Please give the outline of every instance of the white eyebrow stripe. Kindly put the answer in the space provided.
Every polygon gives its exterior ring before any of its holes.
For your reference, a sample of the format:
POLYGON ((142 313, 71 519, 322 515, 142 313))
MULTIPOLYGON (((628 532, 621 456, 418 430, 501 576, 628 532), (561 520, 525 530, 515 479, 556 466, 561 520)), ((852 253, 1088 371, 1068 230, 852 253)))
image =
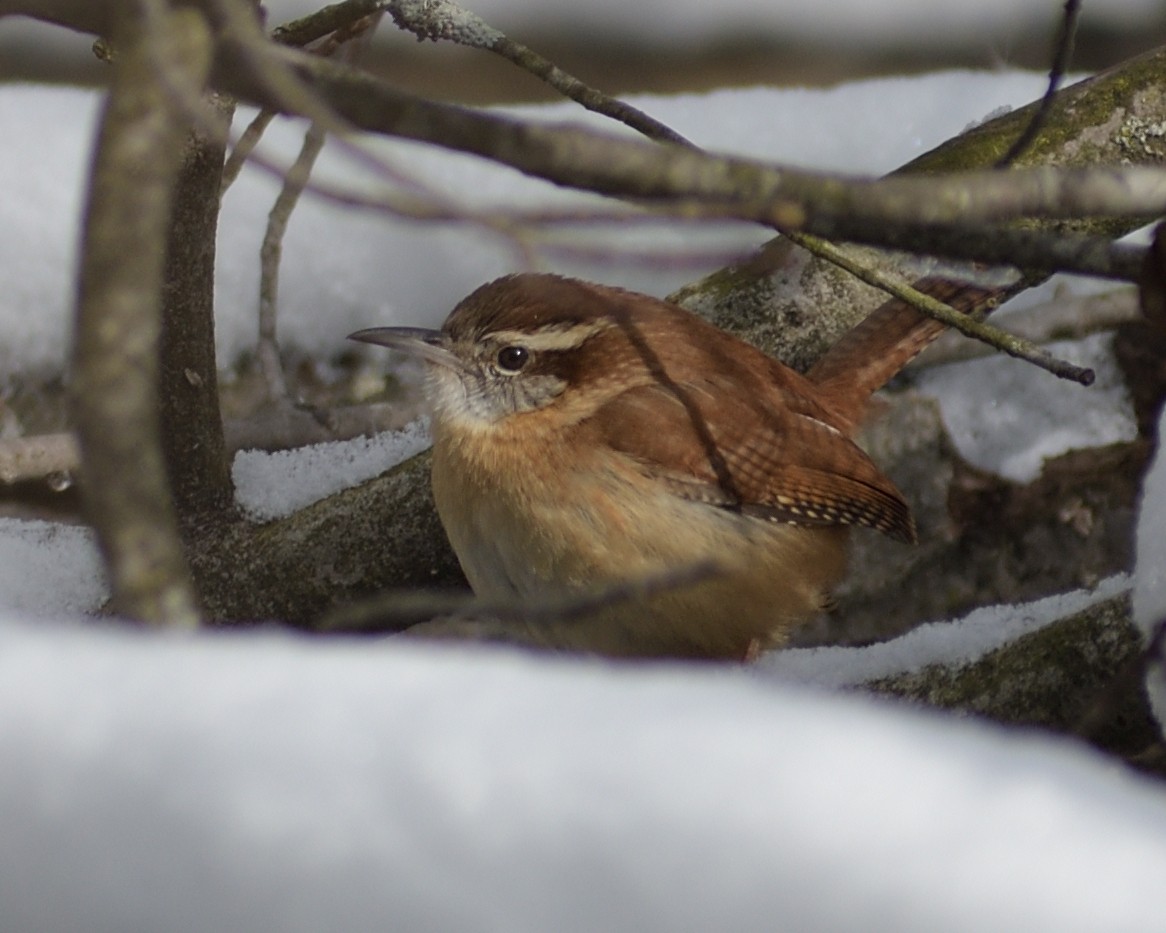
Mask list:
POLYGON ((532 331, 502 330, 488 334, 491 340, 498 343, 521 345, 532 351, 548 351, 573 349, 582 345, 586 340, 610 326, 608 322, 598 321, 589 323, 568 325, 556 324, 532 331))

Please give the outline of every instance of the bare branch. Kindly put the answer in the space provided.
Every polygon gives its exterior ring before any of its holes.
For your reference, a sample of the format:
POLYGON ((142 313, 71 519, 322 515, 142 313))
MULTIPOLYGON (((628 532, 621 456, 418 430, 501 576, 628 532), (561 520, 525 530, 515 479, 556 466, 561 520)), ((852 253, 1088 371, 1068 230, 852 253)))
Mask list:
POLYGON ((22 15, 78 31, 100 36, 106 35, 110 32, 114 17, 115 0, 0 0, 0 16, 22 15))
MULTIPOLYGON (((1044 166, 1003 173, 989 171, 920 176, 897 175, 878 180, 863 180, 783 168, 739 158, 713 156, 688 149, 613 137, 575 126, 537 125, 424 100, 400 93, 374 78, 288 50, 280 51, 285 60, 353 125, 480 155, 556 183, 654 204, 676 201, 669 209, 683 215, 751 220, 832 239, 884 244, 895 230, 935 230, 1018 218, 1149 217, 1166 211, 1166 169, 1142 166, 1071 169, 1044 166)), ((223 74, 219 80, 245 96, 276 108, 287 108, 247 75, 223 74)))
POLYGON ((292 46, 303 47, 334 32, 347 28, 368 16, 383 10, 386 5, 386 0, 344 0, 344 2, 328 5, 313 13, 278 27, 272 31, 272 39, 281 44, 292 46))
POLYGON ((1027 361, 1061 378, 1087 385, 1093 384, 1095 376, 1093 370, 1080 367, 1059 359, 1027 340, 978 320, 868 264, 857 262, 843 250, 821 241, 807 242, 813 238, 794 235, 794 241, 843 268, 860 279, 907 303, 920 312, 964 334, 1014 357, 1027 361))
POLYGON ((276 114, 269 110, 260 110, 236 142, 227 159, 223 169, 222 190, 223 194, 233 184, 262 138, 264 132, 274 119, 276 114))
POLYGON ((169 68, 168 78, 193 95, 199 94, 212 57, 211 33, 200 13, 189 8, 143 17, 151 22, 148 32, 137 4, 127 2, 117 7, 116 55, 110 96, 102 120, 86 209, 73 366, 73 402, 82 455, 86 506, 105 557, 113 592, 112 608, 123 615, 160 625, 188 627, 198 624, 199 615, 178 532, 178 524, 167 485, 159 431, 157 384, 163 266, 174 184, 182 162, 187 125, 163 88, 147 45, 160 48, 169 68))
POLYGON ((1028 149, 1044 127, 1054 102, 1056 93, 1067 69, 1072 53, 1080 10, 1080 0, 1066 0, 1057 36, 1054 42, 1054 58, 1050 71, 1048 85, 1039 105, 1022 133, 1003 156, 996 163, 996 168, 1007 168, 1028 149))
POLYGON ((1146 247, 1136 244, 1116 242, 1108 236, 1088 235, 1061 229, 1032 229, 1025 227, 969 225, 948 227, 894 227, 885 229, 877 244, 873 240, 859 241, 921 255, 1013 266, 1049 273, 1060 271, 1124 281, 1135 281, 1144 259, 1146 247))
MULTIPOLYGON (((309 410, 295 406, 282 407, 276 411, 265 408, 249 416, 227 420, 223 425, 226 449, 231 454, 244 450, 282 450, 376 434, 385 431, 400 431, 424 414, 419 404, 380 402, 309 410)), ((66 431, 52 434, 0 439, 0 483, 42 481, 56 474, 72 474, 80 469, 80 453, 75 435, 66 431)))
MULTIPOLYGON (((1139 319, 1137 290, 1130 286, 1121 286, 1108 293, 1083 295, 1056 295, 1048 301, 1009 313, 1007 326, 1010 333, 1036 344, 1047 343, 1056 340, 1076 340, 1139 319)), ((954 332, 943 335, 907 367, 919 369, 986 356, 991 352, 991 347, 964 339, 960 334, 954 332)))
POLYGON ((307 183, 313 166, 325 142, 326 132, 317 124, 312 124, 308 129, 299 155, 284 177, 284 184, 270 212, 261 250, 261 269, 259 307, 259 328, 257 354, 261 370, 272 398, 285 398, 288 392, 280 358, 276 332, 278 301, 278 282, 283 237, 290 217, 307 183))
MULTIPOLYGON (((561 72, 553 65, 489 27, 477 17, 448 0, 418 2, 399 0, 391 4, 392 14, 398 25, 416 32, 420 38, 451 38, 454 42, 501 51, 525 69, 542 78, 553 87, 589 107, 613 117, 651 139, 702 150, 666 126, 642 115, 637 111, 586 86, 561 72), (588 105, 590 100, 598 100, 603 108, 588 105)), ((1061 377, 1088 385, 1093 382, 1094 372, 1058 360, 1035 345, 972 318, 885 273, 839 246, 809 235, 791 232, 787 235, 797 245, 909 304, 922 313, 984 343, 1032 363, 1061 377)), ((1044 101, 1028 127, 1034 136, 1051 102, 1060 73, 1054 67, 1054 75, 1044 101)), ((1068 19, 1074 21, 1073 0, 1069 0, 1068 19)), ((1010 254, 1008 262, 1016 266, 1020 262, 1010 254)))
POLYGON ((203 115, 219 122, 218 133, 205 134, 194 128, 187 135, 181 169, 176 180, 170 214, 163 288, 164 315, 159 350, 163 450, 172 492, 179 515, 184 523, 230 508, 233 498, 228 461, 223 439, 214 333, 214 292, 217 233, 224 152, 221 136, 234 111, 234 102, 212 92, 203 96, 203 115))
MULTIPOLYGON (((261 262, 257 356, 269 397, 277 406, 293 404, 289 397, 277 337, 278 303, 278 286, 283 241, 289 221, 310 179, 311 173, 326 141, 327 133, 323 124, 314 122, 308 126, 298 157, 284 175, 282 187, 270 212, 260 252, 261 262)), ((347 61, 353 61, 365 46, 380 19, 379 13, 367 17, 345 28, 344 33, 336 33, 318 50, 319 54, 342 53, 347 61)))
POLYGON ((419 39, 446 39, 462 45, 492 51, 539 78, 566 97, 575 101, 587 109, 616 120, 654 140, 682 145, 691 145, 686 138, 637 108, 590 87, 533 50, 511 39, 475 14, 448 0, 390 0, 385 5, 398 26, 417 35, 419 39))
POLYGON ((521 597, 505 600, 486 600, 469 593, 416 590, 389 590, 371 598, 339 607, 325 615, 314 627, 325 632, 383 633, 408 631, 428 637, 465 637, 480 640, 499 638, 545 648, 554 643, 554 626, 585 624, 588 619, 614 606, 645 600, 653 596, 704 582, 721 572, 714 562, 704 562, 641 578, 572 593, 521 597))
MULTIPOLYGON (((490 158, 556 183, 630 199, 680 200, 689 215, 741 218, 835 240, 884 243, 888 227, 918 228, 1001 222, 1018 218, 1151 217, 1166 213, 1166 170, 1141 166, 1090 169, 1028 168, 1007 173, 961 172, 928 177, 895 176, 875 181, 831 176, 615 138, 576 127, 540 126, 429 101, 399 92, 371 76, 271 43, 234 0, 202 0, 226 23, 226 37, 218 63, 215 86, 265 107, 306 116, 336 130, 337 119, 355 127, 426 142, 490 158)), ((22 12, 85 29, 105 20, 86 4, 8 0, 0 5, 0 12, 22 12)), ((1164 54, 1159 51, 1144 57, 1148 63, 1164 54)), ((90 5, 104 11, 107 2, 90 5)))
POLYGON ((0 440, 0 483, 8 484, 31 480, 40 480, 52 474, 67 474, 76 470, 80 462, 80 456, 75 437, 70 432, 0 440))

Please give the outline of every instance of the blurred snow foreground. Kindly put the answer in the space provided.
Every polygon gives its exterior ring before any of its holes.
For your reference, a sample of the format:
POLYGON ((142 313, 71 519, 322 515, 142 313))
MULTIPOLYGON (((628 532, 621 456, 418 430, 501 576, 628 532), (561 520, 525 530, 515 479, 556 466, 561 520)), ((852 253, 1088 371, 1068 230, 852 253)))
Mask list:
POLYGON ((1161 880, 1166 872, 1166 803, 1161 788, 1066 743, 843 696, 755 680, 745 673, 676 666, 615 665, 499 651, 307 640, 277 633, 183 638, 8 621, 0 629, 0 751, 0 925, 7 930, 650 930, 1129 930, 1154 928, 1161 915, 1161 880))
MULTIPOLYGON (((0 930, 603 930, 1143 930, 1160 928, 1166 860, 1166 793, 1082 745, 829 690, 934 661, 971 660, 1005 639, 1132 587, 1137 620, 1148 629, 1166 614, 1166 459, 1160 456, 1145 485, 1135 578, 1106 580, 1096 591, 981 613, 957 625, 936 625, 874 649, 785 653, 752 670, 543 657, 503 650, 297 637, 278 630, 162 637, 83 621, 104 595, 91 535, 83 529, 26 522, 0 523, 0 930)), ((32 178, 0 206, 15 256, 35 247, 42 264, 17 262, 23 291, 0 290, 0 338, 6 365, 42 368, 63 357, 68 299, 60 264, 68 261, 93 99, 79 92, 0 92, 0 119, 14 113, 29 144, 0 152, 10 178, 32 178), (22 190, 36 198, 38 210, 21 210, 22 190), (30 327, 29 302, 43 311, 30 327)), ((767 156, 819 158, 812 148, 864 121, 864 145, 835 147, 873 161, 836 167, 882 172, 1003 103, 1019 103, 1039 92, 1040 76, 1003 75, 874 82, 823 94, 788 93, 781 137, 765 142, 767 156), (871 113, 895 105, 929 117, 895 145, 871 146, 871 113), (800 114, 814 133, 791 132, 800 114)), ((454 233, 438 253, 458 257, 426 296, 384 290, 385 263, 413 263, 403 231, 369 242, 364 217, 353 236, 317 237, 329 213, 305 204, 307 238, 288 242, 290 276, 304 276, 303 302, 285 320, 287 338, 323 352, 353 326, 396 320, 420 307, 436 311, 496 269, 497 257, 464 246, 476 234, 454 233), (358 241, 385 259, 322 275, 358 241), (319 283, 339 283, 345 294, 318 295, 319 283), (344 306, 339 319, 317 314, 320 306, 344 306)), ((322 487, 280 505, 255 491, 290 485, 292 473, 336 472, 348 483, 379 467, 376 445, 313 452, 311 470, 282 458, 236 463, 241 496, 255 515, 270 515, 330 491, 322 487)), ((241 271, 244 238, 271 189, 257 184, 256 193, 228 210, 219 301, 228 355, 246 341, 255 274, 241 271)), ((1068 445, 1107 443, 1127 431, 1127 405, 1116 391, 1102 396, 1096 431, 1074 434, 1068 445)), ((989 467, 1023 476, 1051 452, 1044 429, 1029 450, 989 448, 989 467)), ((660 103, 687 134, 704 121, 699 99, 660 103)), ((732 95, 716 95, 707 119, 725 121, 732 95)))

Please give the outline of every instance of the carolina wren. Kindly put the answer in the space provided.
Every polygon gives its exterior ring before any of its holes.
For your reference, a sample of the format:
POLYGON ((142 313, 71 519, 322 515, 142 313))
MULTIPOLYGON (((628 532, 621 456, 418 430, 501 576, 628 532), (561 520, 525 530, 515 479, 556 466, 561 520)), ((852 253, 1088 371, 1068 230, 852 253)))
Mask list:
POLYGON ((432 412, 434 498, 446 532, 476 595, 488 598, 555 596, 655 576, 711 560, 720 571, 699 582, 523 634, 546 647, 622 656, 741 658, 760 648, 780 644, 795 625, 822 609, 845 566, 848 526, 867 525, 905 542, 916 535, 908 507, 895 487, 850 438, 872 392, 922 347, 911 345, 918 326, 895 336, 894 355, 874 351, 875 360, 830 358, 806 377, 677 306, 640 294, 545 274, 518 274, 484 285, 457 305, 439 331, 387 326, 359 331, 350 338, 401 350, 425 361, 425 393, 432 412))

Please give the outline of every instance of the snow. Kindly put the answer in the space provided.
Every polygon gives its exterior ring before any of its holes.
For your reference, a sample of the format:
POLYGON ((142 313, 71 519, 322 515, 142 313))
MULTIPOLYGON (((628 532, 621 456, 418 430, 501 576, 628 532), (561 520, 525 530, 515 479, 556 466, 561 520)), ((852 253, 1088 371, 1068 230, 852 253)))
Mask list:
POLYGON ((8 375, 26 371, 60 370, 65 356, 70 318, 78 223, 81 214, 85 168, 88 163, 98 102, 95 94, 69 89, 11 86, 0 90, 0 131, 7 140, 23 137, 23 145, 0 145, 0 178, 20 181, 0 201, 0 224, 5 260, 0 268, 0 388, 8 375))
POLYGON ((1068 381, 1056 382, 1049 374, 1019 360, 1003 356, 943 366, 923 373, 917 382, 921 391, 938 399, 945 424, 961 456, 971 464, 1022 484, 1038 478, 1045 460, 1075 449, 1131 441, 1137 437, 1137 425, 1131 402, 1113 352, 1113 334, 1101 333, 1079 341, 1050 343, 1046 348, 1054 355, 1094 369, 1096 382, 1088 388, 1068 381), (990 397, 980 390, 984 385, 991 386, 990 397))
POLYGON ((31 521, 0 518, 0 611, 12 611, 25 615, 49 618, 62 616, 67 617, 97 609, 107 595, 100 558, 92 531, 85 527, 42 521, 31 521))
POLYGON ((1066 618, 1131 590, 1131 579, 1126 575, 1116 575, 1101 581, 1095 588, 1054 595, 1025 604, 982 607, 957 620, 928 623, 894 639, 864 647, 821 647, 783 650, 766 656, 757 663, 758 671, 788 681, 833 688, 854 686, 933 665, 959 667, 976 661, 988 653, 1060 619, 1066 618))
POLYGON ((622 929, 688 930, 923 931, 1152 929, 1161 911, 1160 880, 1166 868, 1166 802, 1158 786, 1119 771, 1080 747, 860 699, 751 682, 745 674, 669 665, 642 666, 541 659, 519 653, 253 635, 149 638, 118 631, 0 624, 0 705, 22 713, 0 720, 6 766, 0 774, 0 906, 6 929, 120 931, 405 929, 518 931, 622 929))
MULTIPOLYGON (((0 521, 0 930, 317 931, 342 929, 529 930, 1144 930, 1161 926, 1161 879, 1166 871, 1166 801, 1161 790, 1081 745, 828 691, 870 675, 977 655, 1064 612, 1130 587, 1125 577, 1104 581, 1094 593, 975 614, 957 625, 935 625, 876 649, 784 653, 749 671, 678 665, 626 665, 383 640, 307 639, 272 630, 167 637, 78 619, 105 597, 91 534, 81 528, 0 521)), ((1001 106, 1024 103, 1043 87, 1041 75, 951 73, 809 91, 750 90, 637 101, 699 142, 772 160, 881 173, 1001 106)), ((281 337, 319 355, 337 351, 350 330, 379 323, 433 324, 470 288, 513 264, 510 248, 473 229, 409 225, 308 200, 293 218, 285 251, 281 337)), ((23 144, 0 148, 7 195, 0 202, 0 372, 58 371, 65 354, 79 194, 96 99, 72 89, 0 88, 0 129, 23 144)), ((286 455, 245 455, 235 464, 241 499, 255 516, 273 516, 387 465, 386 438, 286 455)), ((228 362, 253 342, 258 242, 274 190, 270 179, 249 170, 227 197, 219 255, 219 347, 228 362)), ((412 146, 375 143, 445 196, 490 203, 541 203, 551 187, 447 153, 430 154, 416 167, 412 146)), ((1166 614, 1161 543, 1166 540, 1166 463, 1159 457, 1142 505, 1134 599, 1144 625, 1166 614)), ((1055 407, 1066 385, 1047 375, 987 369, 968 379, 979 390, 1000 380, 1052 426, 1079 418, 1055 407)), ((604 265, 570 271, 662 293, 701 272, 604 265)), ((1094 428, 1071 443, 1108 443, 1106 429, 1127 416, 1118 392, 1102 391, 1094 428)), ((976 447, 997 446, 993 469, 1031 469, 1051 448, 1006 449, 981 437, 976 447)), ((351 184, 370 185, 333 149, 324 169, 351 184)), ((707 235, 722 245, 756 243, 758 232, 740 226, 707 235)), ((1057 350, 1100 366, 1103 339, 1057 350)), ((690 242, 692 228, 653 233, 661 248, 690 242)), ((298 143, 287 126, 271 134, 286 158, 298 143)), ((967 384, 939 391, 946 413, 967 384)))
POLYGON ((426 425, 418 420, 400 431, 384 432, 370 438, 361 437, 345 441, 316 444, 294 450, 275 451, 241 450, 233 460, 232 475, 237 503, 252 521, 265 521, 288 515, 328 496, 377 476, 389 466, 399 463, 426 449, 431 443, 426 425))

